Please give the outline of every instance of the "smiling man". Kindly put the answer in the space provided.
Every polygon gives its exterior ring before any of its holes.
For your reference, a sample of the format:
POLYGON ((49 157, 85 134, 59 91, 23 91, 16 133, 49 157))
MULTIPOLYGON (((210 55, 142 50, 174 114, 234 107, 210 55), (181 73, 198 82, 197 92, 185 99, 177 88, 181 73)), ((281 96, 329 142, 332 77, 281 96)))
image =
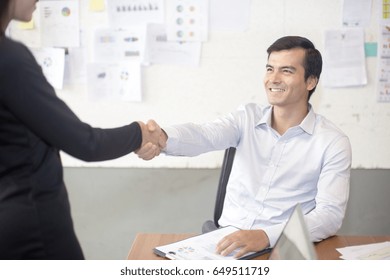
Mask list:
MULTIPOLYGON (((309 102, 310 96, 314 92, 320 77, 322 66, 321 54, 308 39, 295 36, 288 36, 279 39, 268 48, 268 57, 264 85, 270 106, 262 106, 255 104, 243 105, 235 112, 211 122, 199 125, 190 123, 164 128, 167 145, 164 152, 168 155, 181 156, 194 156, 207 152, 236 146, 236 154, 227 188, 223 212, 219 222, 221 226, 234 225, 242 230, 227 236, 220 241, 215 250, 225 256, 235 250, 237 258, 250 251, 257 251, 274 245, 296 204, 300 202, 312 241, 319 241, 335 234, 341 226, 344 217, 349 194, 351 155, 351 149, 348 137, 326 118, 315 113, 309 102)), ((140 158, 148 154, 147 146, 139 151, 140 158)))

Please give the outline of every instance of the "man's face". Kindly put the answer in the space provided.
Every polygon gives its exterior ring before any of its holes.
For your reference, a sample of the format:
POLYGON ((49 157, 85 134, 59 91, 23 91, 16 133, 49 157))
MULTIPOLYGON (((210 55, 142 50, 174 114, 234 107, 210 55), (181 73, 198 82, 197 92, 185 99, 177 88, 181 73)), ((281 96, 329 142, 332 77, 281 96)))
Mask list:
POLYGON ((266 73, 264 79, 264 84, 269 103, 272 105, 280 107, 293 108, 297 106, 306 105, 308 101, 308 94, 309 90, 313 89, 316 84, 316 80, 313 78, 309 78, 306 82, 304 77, 305 71, 303 64, 305 53, 304 49, 298 48, 293 49, 278 51, 270 54, 266 68, 266 73))

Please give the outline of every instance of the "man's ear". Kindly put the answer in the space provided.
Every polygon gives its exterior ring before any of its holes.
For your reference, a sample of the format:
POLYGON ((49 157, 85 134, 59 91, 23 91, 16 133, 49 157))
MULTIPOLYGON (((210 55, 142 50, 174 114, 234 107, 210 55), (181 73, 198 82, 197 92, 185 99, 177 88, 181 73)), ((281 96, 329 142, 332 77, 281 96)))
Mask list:
POLYGON ((313 76, 310 76, 307 80, 306 82, 307 86, 307 90, 310 91, 314 88, 315 88, 318 82, 318 78, 313 76))

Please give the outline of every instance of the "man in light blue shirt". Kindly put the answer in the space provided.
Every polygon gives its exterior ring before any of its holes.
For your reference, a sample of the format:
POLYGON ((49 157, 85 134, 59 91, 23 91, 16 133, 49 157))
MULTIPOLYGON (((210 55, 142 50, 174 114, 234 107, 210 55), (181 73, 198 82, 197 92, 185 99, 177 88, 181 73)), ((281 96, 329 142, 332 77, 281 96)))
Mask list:
MULTIPOLYGON (((227 188, 223 212, 219 221, 220 226, 232 225, 242 229, 222 239, 217 246, 217 252, 226 255, 239 248, 236 258, 250 251, 257 251, 274 245, 292 211, 297 203, 301 204, 312 241, 319 241, 335 234, 341 226, 344 217, 349 194, 351 155, 351 149, 348 137, 326 118, 316 113, 308 102, 318 83, 322 68, 321 54, 308 39, 295 36, 287 36, 277 40, 267 49, 268 55, 264 85, 270 106, 260 106, 256 104, 248 104, 240 107, 235 112, 211 122, 203 124, 188 123, 164 128, 165 133, 160 136, 167 145, 164 151, 167 155, 180 156, 195 156, 206 152, 236 147, 235 158, 227 188)), ((147 146, 138 152, 140 157, 149 159, 147 146)))

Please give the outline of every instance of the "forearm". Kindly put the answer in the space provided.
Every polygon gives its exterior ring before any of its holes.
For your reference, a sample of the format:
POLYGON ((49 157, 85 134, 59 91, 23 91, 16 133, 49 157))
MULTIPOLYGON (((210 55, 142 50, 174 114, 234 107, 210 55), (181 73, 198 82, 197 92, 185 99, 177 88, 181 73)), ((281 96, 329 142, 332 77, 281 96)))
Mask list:
POLYGON ((190 123, 186 124, 163 128, 168 137, 166 149, 164 151, 167 155, 182 156, 194 156, 211 151, 218 150, 222 150, 237 145, 238 134, 233 126, 229 126, 221 122, 214 122, 206 124, 200 125, 190 123))
POLYGON ((317 194, 315 200, 315 208, 306 215, 305 218, 313 242, 314 241, 319 241, 337 233, 341 226, 345 215, 349 194, 350 184, 351 150, 349 140, 345 137, 335 142, 327 151, 324 156, 325 162, 320 175, 317 186, 317 194))

